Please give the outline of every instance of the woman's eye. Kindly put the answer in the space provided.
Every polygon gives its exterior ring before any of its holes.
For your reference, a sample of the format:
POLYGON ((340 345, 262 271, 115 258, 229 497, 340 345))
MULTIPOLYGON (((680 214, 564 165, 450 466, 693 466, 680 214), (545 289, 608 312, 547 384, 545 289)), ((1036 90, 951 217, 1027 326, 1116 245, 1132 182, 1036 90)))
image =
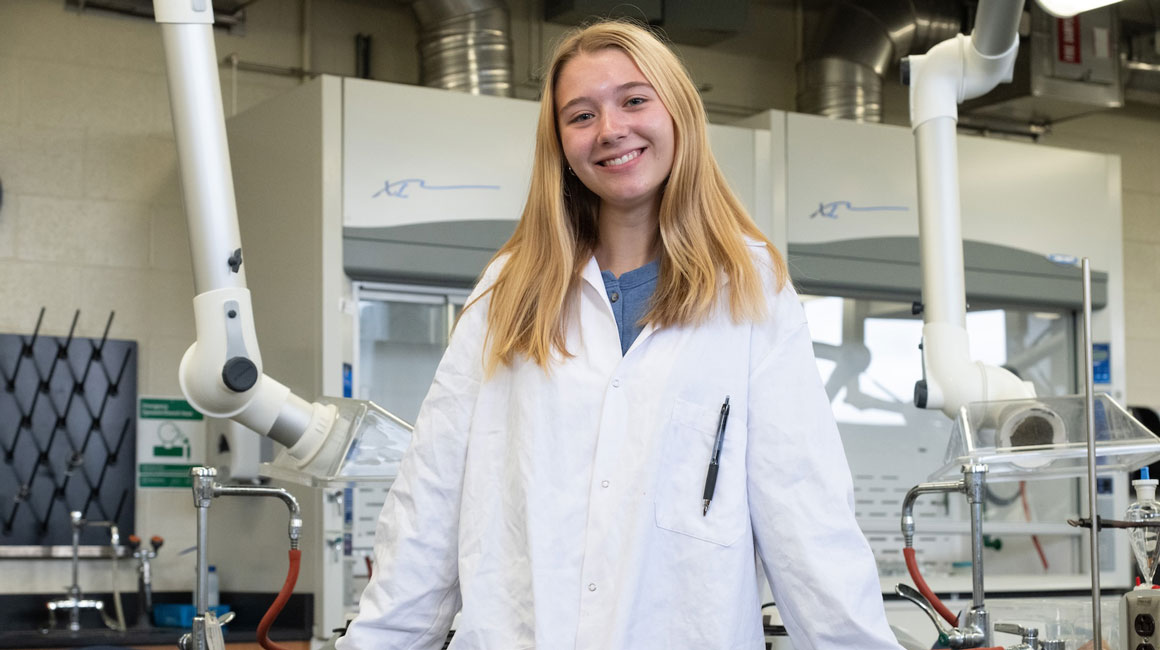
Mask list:
POLYGON ((585 121, 592 118, 594 114, 588 113, 582 113, 577 115, 570 120, 573 123, 585 121))
POLYGON ((634 97, 629 99, 627 103, 628 105, 633 106, 641 105, 647 101, 647 99, 643 97, 634 97))

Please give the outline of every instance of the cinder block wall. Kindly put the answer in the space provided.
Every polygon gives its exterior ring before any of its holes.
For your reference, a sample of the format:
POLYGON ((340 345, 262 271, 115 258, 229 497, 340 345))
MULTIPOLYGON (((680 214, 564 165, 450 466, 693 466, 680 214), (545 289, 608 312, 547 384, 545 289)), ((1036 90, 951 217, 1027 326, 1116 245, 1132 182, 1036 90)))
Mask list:
POLYGON ((1127 358, 1127 400, 1129 404, 1145 406, 1160 410, 1160 108, 1153 106, 1130 105, 1124 109, 1096 114, 1055 125, 1052 134, 1042 139, 1045 145, 1117 154, 1121 157, 1125 289, 1126 305, 1125 309, 1127 358))

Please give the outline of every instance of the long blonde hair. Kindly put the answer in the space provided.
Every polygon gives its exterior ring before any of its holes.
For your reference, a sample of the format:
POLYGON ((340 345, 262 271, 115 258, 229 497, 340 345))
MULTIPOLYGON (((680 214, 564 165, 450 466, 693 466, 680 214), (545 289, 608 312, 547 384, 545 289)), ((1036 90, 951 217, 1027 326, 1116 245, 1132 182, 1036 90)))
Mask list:
POLYGON ((746 243, 746 237, 762 242, 769 252, 778 289, 788 280, 784 259, 753 222, 724 179, 708 146, 705 109, 688 73, 672 51, 646 28, 624 21, 602 21, 565 35, 552 57, 542 95, 529 194, 521 219, 510 239, 492 260, 507 257, 490 291, 485 368, 489 374, 500 364, 508 365, 518 356, 528 357, 547 370, 553 355, 571 356, 565 346, 565 326, 584 266, 597 247, 597 218, 600 199, 575 176, 564 172, 566 165, 558 129, 555 85, 563 67, 577 55, 614 47, 626 53, 652 85, 673 119, 675 146, 673 165, 659 207, 660 271, 651 306, 641 321, 659 327, 694 325, 707 320, 715 307, 721 273, 728 279, 730 312, 736 322, 763 317, 767 313, 761 277, 746 243))

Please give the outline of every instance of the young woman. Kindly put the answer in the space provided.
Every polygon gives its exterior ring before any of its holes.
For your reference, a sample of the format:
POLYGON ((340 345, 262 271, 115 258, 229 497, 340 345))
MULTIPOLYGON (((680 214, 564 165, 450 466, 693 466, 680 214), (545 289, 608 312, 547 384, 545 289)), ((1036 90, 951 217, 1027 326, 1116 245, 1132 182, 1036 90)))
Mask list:
POLYGON ((853 518, 851 481, 835 423, 816 369, 805 319, 781 258, 731 193, 708 148, 704 108, 684 68, 668 48, 642 27, 607 21, 578 31, 564 40, 552 58, 541 105, 531 189, 521 222, 488 268, 459 322, 416 423, 414 439, 379 520, 374 577, 338 650, 441 648, 456 612, 459 616, 453 649, 764 649, 757 556, 761 561, 796 649, 898 649, 886 623, 873 558, 853 518))

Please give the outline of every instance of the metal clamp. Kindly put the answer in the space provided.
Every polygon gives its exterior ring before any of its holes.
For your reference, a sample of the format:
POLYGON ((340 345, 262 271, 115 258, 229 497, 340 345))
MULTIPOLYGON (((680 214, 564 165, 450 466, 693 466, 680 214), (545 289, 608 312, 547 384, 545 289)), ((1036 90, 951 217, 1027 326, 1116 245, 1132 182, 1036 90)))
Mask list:
POLYGON ((178 639, 178 649, 183 650, 225 650, 224 636, 221 629, 235 618, 235 612, 227 612, 219 619, 213 611, 207 611, 204 615, 194 616, 192 623, 192 631, 184 634, 178 639), (199 648, 198 643, 203 645, 199 648))

